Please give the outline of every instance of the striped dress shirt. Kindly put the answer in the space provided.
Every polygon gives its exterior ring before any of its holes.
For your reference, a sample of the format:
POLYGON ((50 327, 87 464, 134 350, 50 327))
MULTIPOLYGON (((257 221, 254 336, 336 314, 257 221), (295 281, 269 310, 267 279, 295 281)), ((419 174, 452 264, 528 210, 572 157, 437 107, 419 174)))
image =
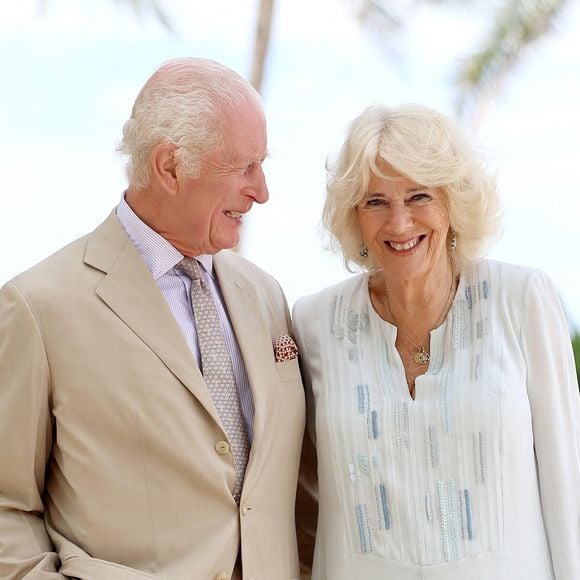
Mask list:
MULTIPOLYGON (((174 267, 185 257, 164 238, 144 223, 132 210, 123 197, 116 209, 116 215, 127 234, 146 264, 174 316, 200 369, 201 357, 190 296, 191 280, 184 274, 174 267)), ((211 255, 202 255, 196 257, 202 266, 201 271, 214 299, 228 350, 231 357, 235 381, 240 395, 241 408, 250 445, 253 439, 253 425, 254 407, 252 394, 246 370, 236 337, 230 321, 218 283, 213 271, 213 260, 211 255)))

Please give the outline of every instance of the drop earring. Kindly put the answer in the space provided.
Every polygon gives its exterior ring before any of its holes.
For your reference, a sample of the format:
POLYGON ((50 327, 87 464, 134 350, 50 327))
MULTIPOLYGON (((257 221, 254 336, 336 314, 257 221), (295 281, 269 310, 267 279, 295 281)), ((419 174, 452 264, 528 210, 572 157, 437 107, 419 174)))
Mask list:
POLYGON ((369 254, 367 246, 363 243, 365 242, 361 242, 360 248, 359 250, 359 254, 363 259, 367 259, 369 254))
POLYGON ((454 230, 451 230, 451 234, 452 234, 450 242, 450 251, 453 252, 456 250, 457 244, 457 238, 456 234, 454 230))

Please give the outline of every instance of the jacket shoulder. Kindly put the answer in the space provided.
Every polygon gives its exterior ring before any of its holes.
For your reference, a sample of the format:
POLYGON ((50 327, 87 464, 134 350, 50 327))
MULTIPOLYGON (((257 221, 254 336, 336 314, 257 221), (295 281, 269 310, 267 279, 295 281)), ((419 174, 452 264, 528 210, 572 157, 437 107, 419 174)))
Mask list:
POLYGON ((278 282, 274 277, 252 262, 232 250, 222 250, 214 258, 219 268, 227 268, 228 275, 251 282, 255 285, 260 286, 264 286, 280 291, 280 286, 278 282))
POLYGON ((21 273, 15 276, 10 282, 15 286, 23 291, 29 290, 47 288, 55 284, 64 284, 69 276, 73 274, 73 270, 77 270, 82 263, 87 244, 88 234, 68 244, 21 273))

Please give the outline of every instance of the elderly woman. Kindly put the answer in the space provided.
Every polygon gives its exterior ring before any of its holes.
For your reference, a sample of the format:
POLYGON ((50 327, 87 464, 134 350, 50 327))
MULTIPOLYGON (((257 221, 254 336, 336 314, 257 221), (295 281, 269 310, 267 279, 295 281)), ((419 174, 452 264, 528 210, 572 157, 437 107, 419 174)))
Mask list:
POLYGON ((482 259, 483 252, 498 232, 500 212, 495 182, 449 118, 420 105, 395 108, 372 106, 353 121, 336 162, 330 166, 324 221, 349 266, 362 267, 363 273, 297 302, 294 311, 295 328, 311 402, 311 434, 317 449, 320 506, 313 574, 315 580, 408 580, 415 579, 462 580, 580 580, 580 409, 577 381, 568 330, 556 292, 546 275, 537 270, 482 259))

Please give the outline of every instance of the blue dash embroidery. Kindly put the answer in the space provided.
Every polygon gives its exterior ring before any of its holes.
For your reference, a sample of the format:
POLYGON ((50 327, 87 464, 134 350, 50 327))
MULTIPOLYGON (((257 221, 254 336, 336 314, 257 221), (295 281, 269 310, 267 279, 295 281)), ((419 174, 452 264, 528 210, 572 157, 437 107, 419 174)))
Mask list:
POLYGON ((342 304, 342 296, 336 295, 335 293, 332 297, 330 312, 330 316, 331 334, 335 336, 339 339, 344 338, 344 329, 341 323, 340 309, 342 304))
POLYGON ((364 414, 366 406, 367 397, 368 391, 368 385, 364 384, 357 385, 358 401, 358 414, 364 414))
POLYGON ((465 291, 465 295, 468 305, 469 308, 471 309, 473 305, 472 287, 470 286, 468 286, 465 291))
POLYGON ((397 402, 394 406, 394 418, 396 438, 396 446, 400 449, 404 446, 409 447, 409 410, 408 403, 404 402, 397 402))
POLYGON ((472 513, 472 509, 471 496, 469 490, 465 489, 464 492, 465 507, 465 511, 467 526, 467 536, 469 540, 473 540, 473 530, 472 513))
POLYGON ((489 284, 487 280, 483 280, 482 285, 483 291, 483 295, 484 299, 487 299, 489 295, 489 284))
POLYGON ((347 319, 348 337, 349 341, 353 344, 357 344, 357 335, 358 327, 359 315, 356 311, 349 310, 347 319))
POLYGON ((453 349, 459 348, 461 341, 461 321, 462 319, 460 309, 459 311, 460 305, 456 312, 455 308, 453 311, 451 323, 451 344, 453 349))
POLYGON ((365 305, 362 310, 360 315, 359 324, 359 328, 362 332, 363 331, 369 326, 370 322, 368 307, 365 305))
POLYGON ((466 519, 464 515, 465 511, 464 510, 463 495, 460 490, 460 492, 458 495, 459 508, 460 520, 461 536, 463 540, 465 540, 466 534, 466 524, 465 519, 466 519))
POLYGON ((432 500, 431 495, 426 493, 425 498, 425 506, 426 516, 428 521, 431 522, 433 521, 432 500))
POLYGON ((396 434, 396 445, 398 449, 402 448, 402 438, 401 434, 402 430, 401 403, 396 403, 394 407, 394 415, 395 415, 394 419, 396 434))
POLYGON ((368 524, 368 521, 366 504, 356 504, 356 513, 361 549, 363 553, 368 553, 372 552, 370 528, 368 524))
POLYGON ((390 372, 389 363, 389 351, 388 346, 386 340, 380 340, 379 346, 381 353, 380 357, 381 369, 383 377, 382 384, 384 394, 392 395, 394 391, 394 387, 390 372))
POLYGON ((431 467, 437 467, 439 463, 439 455, 437 437, 434 427, 430 424, 428 429, 429 435, 429 447, 431 463, 431 467))
POLYGON ((467 340, 470 338, 470 324, 471 317, 468 311, 470 307, 467 300, 460 300, 458 307, 458 312, 455 332, 453 337, 456 342, 453 345, 454 348, 465 348, 467 340))
POLYGON ((374 440, 378 439, 379 435, 378 418, 377 411, 373 410, 372 413, 372 435, 374 440))
POLYGON ((382 525, 385 530, 389 530, 391 526, 390 516, 388 507, 388 503, 386 489, 385 485, 381 483, 378 487, 378 494, 380 498, 380 505, 381 509, 380 511, 382 518, 379 519, 382 525))
POLYGON ((475 483, 480 483, 480 474, 481 472, 480 467, 479 448, 477 436, 474 432, 472 435, 472 452, 474 475, 475 483))
POLYGON ((443 550, 446 561, 458 560, 461 556, 459 540, 459 523, 457 509, 458 500, 457 497, 457 490, 452 479, 447 481, 438 481, 437 484, 441 522, 441 528, 443 544, 443 550))
POLYGON ((363 453, 358 453, 358 464, 360 471, 366 474, 370 473, 370 464, 368 455, 367 455, 363 453))
POLYGON ((479 434, 479 456, 480 470, 481 482, 484 483, 486 482, 486 454, 485 441, 485 437, 484 433, 480 431, 479 434))
POLYGON ((476 381, 479 380, 480 368, 481 364, 480 363, 480 355, 481 354, 477 353, 471 358, 471 370, 470 377, 472 381, 476 381))
POLYGON ((451 422, 449 406, 448 384, 449 376, 449 370, 442 377, 439 386, 439 398, 438 402, 440 418, 442 423, 443 429, 446 433, 450 433, 450 426, 451 422))

